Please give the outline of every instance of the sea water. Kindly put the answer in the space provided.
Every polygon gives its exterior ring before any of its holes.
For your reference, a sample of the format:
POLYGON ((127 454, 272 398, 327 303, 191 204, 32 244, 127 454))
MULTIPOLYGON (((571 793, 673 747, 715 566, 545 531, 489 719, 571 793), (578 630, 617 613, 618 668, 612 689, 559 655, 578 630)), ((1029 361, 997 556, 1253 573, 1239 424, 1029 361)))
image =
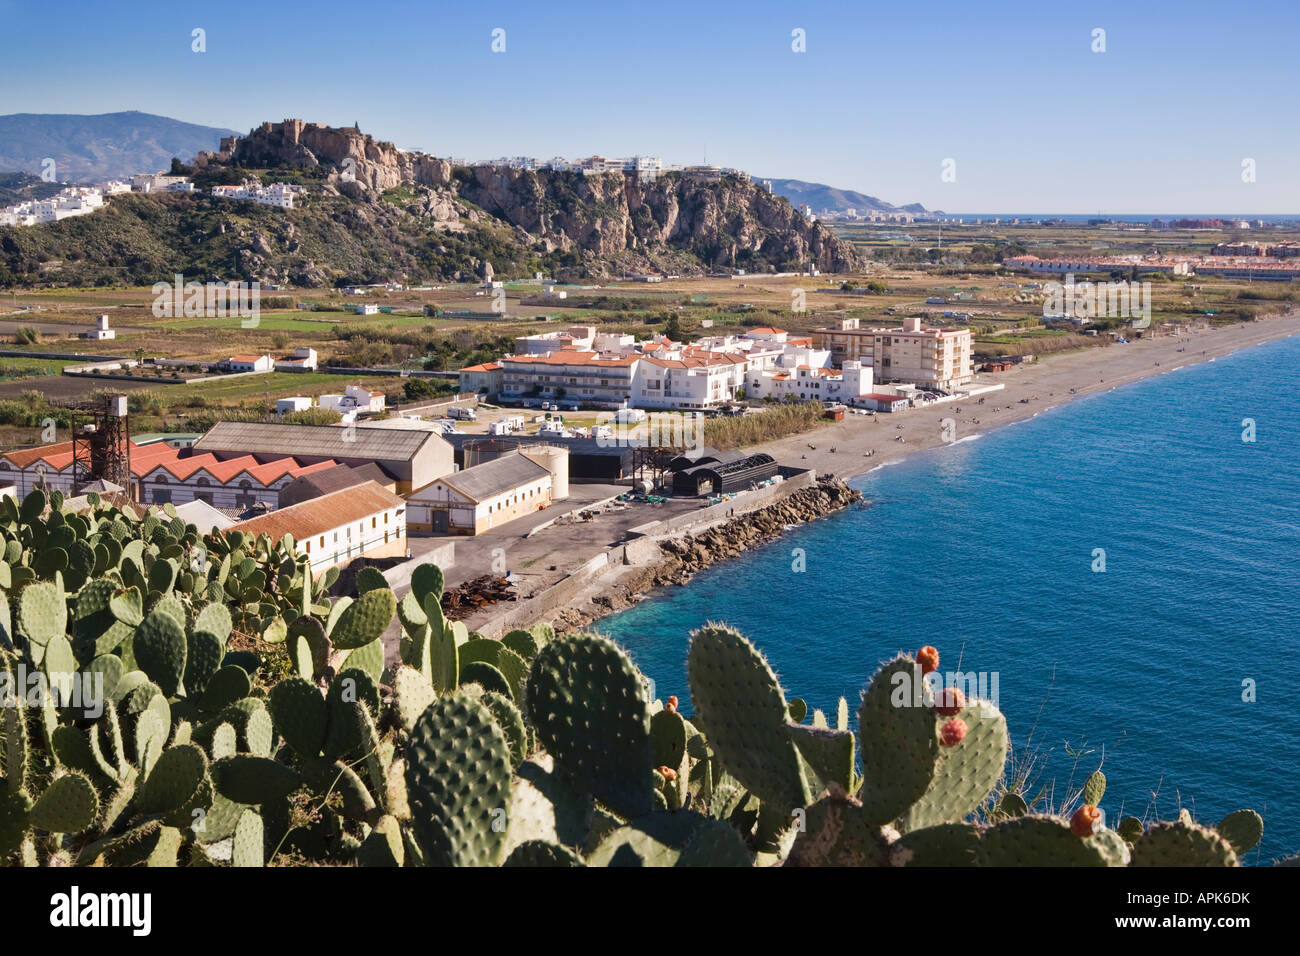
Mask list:
POLYGON ((1175 817, 1182 806, 1210 825, 1238 807, 1253 807, 1265 817, 1264 839, 1248 863, 1300 853, 1300 595, 1300 403, 1296 391, 1300 337, 1292 337, 1079 399, 978 438, 927 451, 852 481, 871 503, 811 524, 594 625, 626 647, 663 697, 676 693, 690 713, 685 661, 689 632, 708 621, 726 621, 750 638, 766 655, 787 693, 834 717, 838 697, 846 696, 855 717, 860 691, 883 659, 931 643, 941 650, 943 669, 996 675, 1000 706, 1010 725, 1016 768, 1030 768, 1029 795, 1043 794, 1058 806, 1099 765, 1110 781, 1102 806, 1113 826, 1121 815, 1175 817))

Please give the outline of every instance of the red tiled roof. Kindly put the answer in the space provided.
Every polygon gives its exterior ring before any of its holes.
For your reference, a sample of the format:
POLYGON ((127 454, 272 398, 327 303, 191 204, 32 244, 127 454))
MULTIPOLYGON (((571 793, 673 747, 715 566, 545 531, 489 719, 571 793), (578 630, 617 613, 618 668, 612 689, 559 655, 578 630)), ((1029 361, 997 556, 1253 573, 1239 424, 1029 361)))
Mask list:
POLYGON ((501 370, 501 365, 493 362, 480 364, 463 368, 461 371, 466 372, 485 372, 501 370))
POLYGON ((239 530, 255 537, 265 533, 274 541, 278 541, 287 533, 293 535, 296 541, 302 541, 360 520, 385 510, 401 506, 404 500, 371 481, 361 484, 315 498, 233 525, 229 530, 239 530))

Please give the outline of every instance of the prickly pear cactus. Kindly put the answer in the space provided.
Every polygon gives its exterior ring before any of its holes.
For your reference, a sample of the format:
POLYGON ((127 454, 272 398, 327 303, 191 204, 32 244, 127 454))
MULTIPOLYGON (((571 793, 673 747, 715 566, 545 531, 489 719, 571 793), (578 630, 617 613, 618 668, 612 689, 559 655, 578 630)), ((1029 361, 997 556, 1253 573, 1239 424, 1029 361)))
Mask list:
POLYGON ((768 663, 746 638, 728 627, 710 626, 693 633, 688 658, 688 678, 697 712, 696 721, 708 738, 723 767, 764 802, 775 804, 788 814, 811 803, 811 794, 799 748, 788 730, 788 706, 785 695, 768 663))
POLYGON ((511 783, 511 761, 508 743, 487 706, 459 691, 436 700, 417 721, 406 748, 406 783, 415 831, 427 864, 439 866, 495 866, 501 864, 506 841, 511 783))
POLYGON ((527 714, 536 731, 540 745, 555 758, 558 769, 612 810, 628 818, 642 816, 655 808, 650 725, 651 717, 643 681, 628 656, 609 639, 595 635, 569 635, 549 643, 534 659, 527 683, 526 700, 527 714))

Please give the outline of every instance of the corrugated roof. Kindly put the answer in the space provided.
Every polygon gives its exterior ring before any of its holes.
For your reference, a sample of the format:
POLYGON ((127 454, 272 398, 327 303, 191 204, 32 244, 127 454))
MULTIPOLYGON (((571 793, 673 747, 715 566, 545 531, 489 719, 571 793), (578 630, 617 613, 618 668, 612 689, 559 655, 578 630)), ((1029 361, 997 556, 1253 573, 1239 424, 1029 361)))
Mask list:
POLYGON ((517 452, 514 452, 444 477, 438 480, 460 492, 475 502, 484 501, 550 474, 549 470, 517 452))
POLYGON ((382 461, 409 461, 430 442, 442 442, 442 437, 431 432, 357 426, 353 428, 272 423, 219 422, 194 444, 195 454, 204 452, 306 457, 367 458, 382 461))
POLYGON ((359 485, 372 480, 382 486, 392 482, 378 466, 372 463, 367 463, 356 468, 343 464, 333 464, 329 467, 316 472, 299 476, 292 484, 296 492, 299 487, 312 489, 319 496, 359 485))
MULTIPOLYGON (((498 440, 528 444, 546 444, 569 449, 571 454, 580 455, 602 454, 609 455, 621 455, 627 453, 633 448, 648 446, 648 440, 644 437, 623 437, 616 440, 576 436, 531 435, 500 436, 498 440)), ((462 449, 468 442, 487 440, 490 436, 461 432, 446 433, 443 438, 457 450, 462 449)))
POLYGON ((402 505, 403 499, 379 486, 376 482, 368 481, 363 484, 332 493, 232 525, 229 530, 239 530, 254 536, 266 534, 274 541, 278 541, 286 534, 292 534, 296 540, 301 541, 363 519, 379 512, 402 505))

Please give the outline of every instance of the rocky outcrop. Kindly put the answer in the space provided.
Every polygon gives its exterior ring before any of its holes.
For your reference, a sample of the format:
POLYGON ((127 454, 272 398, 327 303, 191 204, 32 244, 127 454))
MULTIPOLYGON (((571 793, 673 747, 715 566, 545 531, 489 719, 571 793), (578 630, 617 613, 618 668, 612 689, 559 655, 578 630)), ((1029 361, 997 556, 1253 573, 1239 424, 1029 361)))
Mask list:
POLYGON ((750 271, 791 271, 813 266, 827 273, 857 271, 866 265, 861 254, 822 225, 804 218, 785 199, 737 178, 707 181, 676 172, 651 179, 617 173, 589 177, 576 172, 528 171, 492 166, 453 167, 447 160, 401 149, 352 128, 334 128, 293 119, 278 123, 264 123, 236 144, 232 161, 247 167, 271 168, 281 165, 322 171, 326 187, 358 201, 379 202, 383 194, 402 187, 416 198, 396 200, 408 214, 443 225, 499 220, 513 228, 523 246, 546 252, 576 253, 585 275, 598 277, 630 270, 688 272, 740 268, 750 271))
POLYGON ((451 176, 451 163, 422 153, 401 151, 390 142, 377 140, 355 128, 336 128, 289 118, 281 123, 265 123, 237 142, 232 159, 242 166, 271 167, 283 165, 304 169, 329 167, 329 181, 336 184, 354 182, 369 191, 382 192, 410 182, 432 187, 447 185, 451 176))
POLYGON ((554 623, 557 629, 581 627, 608 614, 634 605, 648 592, 661 587, 686 584, 701 570, 780 537, 789 527, 821 518, 861 501, 861 494, 838 479, 829 479, 795 492, 775 503, 751 511, 700 532, 660 542, 661 559, 619 579, 618 584, 582 605, 565 609, 557 615, 554 623))
POLYGON ((751 271, 799 269, 810 264, 825 272, 852 272, 865 266, 860 253, 820 224, 804 218, 784 198, 770 194, 752 182, 731 178, 708 182, 675 172, 647 180, 617 172, 594 177, 571 172, 527 171, 498 167, 473 167, 460 180, 459 194, 493 215, 564 251, 577 247, 589 261, 607 261, 631 252, 633 261, 653 269, 662 255, 681 250, 692 254, 704 269, 743 268, 751 271))

